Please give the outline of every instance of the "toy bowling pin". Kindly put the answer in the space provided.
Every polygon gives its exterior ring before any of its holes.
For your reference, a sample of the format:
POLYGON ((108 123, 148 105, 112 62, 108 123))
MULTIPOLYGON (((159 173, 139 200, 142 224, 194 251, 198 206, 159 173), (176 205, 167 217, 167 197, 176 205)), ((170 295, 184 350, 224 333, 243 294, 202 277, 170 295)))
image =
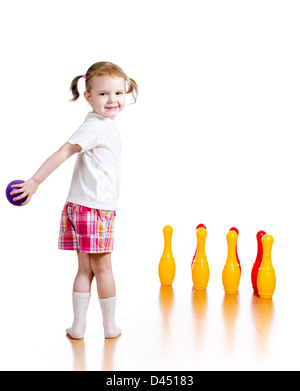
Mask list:
POLYGON ((222 275, 222 280, 224 288, 226 294, 237 294, 239 285, 241 274, 239 266, 236 255, 237 232, 233 231, 229 231, 226 236, 228 247, 228 252, 225 266, 224 267, 222 275))
MULTIPOLYGON (((237 261, 239 265, 240 270, 241 272, 241 265, 238 255, 237 248, 237 244, 236 246, 236 253, 237 261)), ((238 234, 236 235, 239 235, 239 232, 237 228, 236 227, 232 227, 231 229, 230 227, 230 231, 234 231, 238 234)))
POLYGON ((271 255, 272 247, 274 240, 271 235, 264 235, 262 239, 263 255, 261 266, 258 272, 257 281, 257 286, 259 297, 267 299, 271 299, 274 293, 276 284, 276 278, 275 271, 272 264, 271 255))
MULTIPOLYGON (((197 253, 197 247, 196 245, 196 249, 192 260, 191 267, 192 269, 197 253)), ((203 224, 199 224, 198 226, 197 224, 196 231, 200 228, 203 227, 205 230, 206 228, 207 227, 203 224)))
POLYGON ((266 236, 266 231, 259 231, 256 236, 257 242, 257 254, 256 259, 253 265, 251 273, 251 279, 254 293, 258 294, 257 285, 257 279, 258 271, 260 267, 262 262, 263 254, 262 239, 265 234, 266 236))
POLYGON ((207 232, 203 225, 196 230, 197 241, 197 249, 196 256, 192 268, 192 274, 193 286, 195 290, 202 290, 202 291, 206 290, 209 278, 210 273, 206 255, 205 250, 205 244, 207 232))
POLYGON ((164 249, 159 265, 159 276, 161 284, 168 286, 172 285, 175 275, 176 269, 175 261, 172 253, 171 244, 173 229, 171 226, 168 225, 163 228, 164 240, 164 249))

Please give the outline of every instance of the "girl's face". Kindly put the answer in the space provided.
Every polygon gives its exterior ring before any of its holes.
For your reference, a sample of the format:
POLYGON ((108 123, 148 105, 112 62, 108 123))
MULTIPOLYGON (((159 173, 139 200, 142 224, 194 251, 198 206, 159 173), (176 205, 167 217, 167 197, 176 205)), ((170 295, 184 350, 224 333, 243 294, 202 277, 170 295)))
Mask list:
POLYGON ((125 104, 125 97, 126 93, 125 88, 125 79, 121 77, 103 76, 99 77, 94 77, 91 81, 91 87, 90 91, 85 91, 84 94, 85 98, 89 104, 93 107, 93 112, 101 115, 107 118, 114 119, 119 112, 124 108, 125 104))

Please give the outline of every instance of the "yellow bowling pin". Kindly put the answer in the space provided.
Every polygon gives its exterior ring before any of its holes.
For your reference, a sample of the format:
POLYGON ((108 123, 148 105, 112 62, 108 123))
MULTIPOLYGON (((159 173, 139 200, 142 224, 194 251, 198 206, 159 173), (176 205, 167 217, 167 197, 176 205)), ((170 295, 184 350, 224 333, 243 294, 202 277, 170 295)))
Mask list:
POLYGON ((193 286, 195 290, 202 290, 202 291, 206 290, 208 284, 210 272, 208 263, 205 251, 205 243, 207 235, 207 232, 205 228, 202 227, 197 230, 196 234, 197 238, 197 253, 192 269, 192 274, 193 286))
POLYGON ((257 279, 257 283, 258 293, 261 298, 271 299, 274 293, 276 284, 276 278, 275 271, 272 264, 271 253, 274 240, 271 235, 264 235, 262 239, 263 253, 263 257, 260 269, 259 268, 257 279))
POLYGON ((226 237, 228 246, 228 251, 226 263, 223 270, 222 276, 222 280, 224 288, 226 294, 237 294, 239 285, 241 274, 239 266, 236 255, 237 232, 233 231, 229 231, 226 237))
POLYGON ((161 285, 168 286, 172 285, 175 276, 176 268, 175 261, 172 252, 171 244, 173 229, 171 226, 168 225, 163 228, 164 240, 164 249, 159 265, 159 271, 158 269, 161 285))

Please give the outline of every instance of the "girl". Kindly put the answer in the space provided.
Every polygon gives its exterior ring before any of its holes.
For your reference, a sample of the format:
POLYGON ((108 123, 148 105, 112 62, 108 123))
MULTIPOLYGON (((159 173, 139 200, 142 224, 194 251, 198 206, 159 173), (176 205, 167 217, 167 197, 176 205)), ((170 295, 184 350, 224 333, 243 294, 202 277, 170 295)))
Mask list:
POLYGON ((71 84, 71 89, 73 97, 72 101, 76 101, 79 96, 77 85, 79 79, 84 78, 86 89, 84 97, 94 110, 88 113, 82 125, 60 149, 47 159, 34 175, 23 184, 15 185, 17 189, 12 191, 12 195, 21 193, 13 199, 18 200, 27 196, 24 206, 29 202, 41 183, 68 158, 77 153, 77 157, 70 189, 61 217, 59 244, 60 249, 77 251, 79 268, 73 286, 73 301, 74 319, 72 327, 66 330, 68 335, 74 339, 80 339, 84 337, 86 325, 86 315, 89 303, 92 279, 96 278, 97 290, 103 317, 104 334, 106 338, 115 338, 122 332, 115 324, 116 291, 111 262, 111 254, 114 242, 114 228, 121 173, 120 168, 121 144, 120 135, 114 120, 119 112, 123 110, 125 103, 125 95, 131 93, 136 103, 138 88, 134 80, 128 77, 119 66, 108 62, 98 62, 91 66, 85 75, 75 77, 71 84))

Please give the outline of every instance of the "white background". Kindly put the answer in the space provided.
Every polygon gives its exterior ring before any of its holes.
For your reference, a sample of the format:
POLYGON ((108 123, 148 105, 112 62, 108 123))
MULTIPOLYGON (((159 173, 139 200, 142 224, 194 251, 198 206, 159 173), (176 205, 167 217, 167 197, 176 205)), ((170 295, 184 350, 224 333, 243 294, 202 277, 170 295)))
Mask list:
MULTIPOLYGON (((243 270, 241 285, 251 289, 250 273, 256 254, 256 232, 262 229, 274 237, 272 257, 277 276, 277 296, 289 292, 292 308, 299 300, 299 149, 300 57, 299 48, 300 26, 300 5, 298 1, 235 0, 221 1, 172 0, 58 1, 44 2, 29 0, 2 3, 0 11, 1 61, 1 197, 1 255, 0 294, 4 316, 23 320, 41 311, 46 319, 50 308, 61 316, 62 323, 69 322, 71 315, 70 294, 76 269, 76 257, 74 253, 56 250, 60 214, 69 189, 75 158, 71 158, 41 185, 30 204, 24 207, 13 207, 5 198, 5 187, 12 179, 29 179, 47 157, 58 149, 80 125, 90 108, 82 97, 75 103, 70 102, 69 85, 75 76, 85 73, 94 62, 105 60, 115 62, 139 84, 137 105, 129 105, 117 118, 123 141, 123 180, 119 205, 113 261, 119 296, 132 297, 137 294, 139 284, 158 284, 157 267, 163 248, 162 228, 169 223, 174 229, 172 244, 177 267, 177 283, 191 276, 189 267, 196 245, 195 228, 200 222, 208 226, 207 253, 210 264, 212 280, 221 284, 221 273, 226 257, 226 233, 234 225, 240 230, 238 248, 243 270)), ((11 322, 2 326, 2 333, 17 333, 19 325, 11 322)), ((85 91, 82 79, 79 83, 80 92, 85 91)))

